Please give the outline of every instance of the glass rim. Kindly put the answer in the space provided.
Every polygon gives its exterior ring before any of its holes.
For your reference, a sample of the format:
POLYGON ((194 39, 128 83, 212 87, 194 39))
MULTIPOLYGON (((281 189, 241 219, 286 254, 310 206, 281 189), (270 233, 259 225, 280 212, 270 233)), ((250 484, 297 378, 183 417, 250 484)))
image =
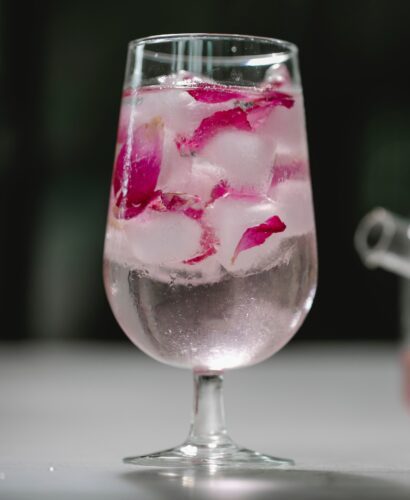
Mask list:
MULTIPOLYGON (((149 36, 131 40, 128 44, 129 50, 147 46, 152 46, 164 42, 171 42, 195 40, 220 40, 244 42, 257 42, 276 47, 281 50, 262 53, 249 54, 236 56, 234 53, 216 57, 199 55, 190 57, 199 57, 206 61, 209 58, 216 62, 216 58, 221 63, 230 64, 240 64, 241 62, 251 66, 261 65, 284 62, 296 57, 298 53, 298 47, 293 43, 277 38, 249 35, 217 33, 181 33, 177 34, 166 34, 149 36)), ((170 60, 173 56, 164 52, 152 51, 144 49, 144 56, 150 59, 162 60, 163 61, 170 60)))

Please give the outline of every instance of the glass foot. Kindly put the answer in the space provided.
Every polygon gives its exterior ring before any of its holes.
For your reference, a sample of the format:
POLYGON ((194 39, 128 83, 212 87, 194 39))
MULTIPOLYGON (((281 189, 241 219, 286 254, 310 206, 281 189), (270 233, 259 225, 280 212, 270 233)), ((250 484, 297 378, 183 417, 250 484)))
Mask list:
POLYGON ((142 466, 178 468, 196 467, 221 468, 286 468, 295 464, 293 460, 274 457, 234 445, 214 447, 200 446, 187 443, 171 449, 150 454, 133 457, 128 457, 123 459, 124 463, 142 466))

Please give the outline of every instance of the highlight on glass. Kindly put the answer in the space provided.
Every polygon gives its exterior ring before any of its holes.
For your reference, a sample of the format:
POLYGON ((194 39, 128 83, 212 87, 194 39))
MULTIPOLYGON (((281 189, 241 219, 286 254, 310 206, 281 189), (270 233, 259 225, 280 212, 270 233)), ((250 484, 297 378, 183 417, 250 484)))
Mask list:
POLYGON ((229 466, 281 467, 290 465, 293 461, 270 456, 238 446, 230 438, 225 427, 222 392, 224 370, 249 366, 265 360, 283 347, 298 330, 311 306, 315 292, 317 273, 316 243, 302 92, 295 45, 275 39, 236 35, 198 34, 154 36, 129 43, 108 212, 104 256, 104 280, 109 303, 120 326, 133 343, 154 359, 173 366, 192 370, 194 375, 194 408, 190 432, 184 443, 172 449, 124 459, 128 463, 165 467, 210 466, 229 466))

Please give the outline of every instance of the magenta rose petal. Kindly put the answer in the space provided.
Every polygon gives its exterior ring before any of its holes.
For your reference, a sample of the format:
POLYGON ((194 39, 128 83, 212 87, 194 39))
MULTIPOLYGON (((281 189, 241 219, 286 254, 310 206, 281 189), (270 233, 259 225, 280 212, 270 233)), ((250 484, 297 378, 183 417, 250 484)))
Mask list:
POLYGON ((221 85, 209 84, 203 84, 194 89, 188 90, 188 93, 196 100, 200 102, 209 103, 219 103, 226 102, 233 99, 239 99, 244 97, 244 94, 240 92, 221 85))
POLYGON ((247 118, 247 113, 239 106, 228 110, 219 111, 204 119, 201 122, 190 138, 179 135, 176 139, 176 144, 181 155, 185 155, 194 153, 198 151, 213 137, 217 134, 219 130, 229 127, 232 127, 237 129, 251 131, 251 126, 247 118))
POLYGON ((202 253, 190 259, 185 260, 184 263, 189 265, 193 265, 203 261, 204 260, 212 255, 213 255, 217 252, 216 251, 215 247, 210 247, 202 253))
POLYGON ((222 197, 229 192, 229 188, 228 184, 226 180, 222 180, 217 184, 215 185, 210 194, 210 199, 209 203, 212 203, 218 199, 222 197))
POLYGON ((168 211, 177 211, 181 210, 181 208, 186 206, 190 202, 190 198, 186 196, 174 193, 161 193, 161 199, 164 206, 168 211))
POLYGON ((146 206, 146 204, 145 203, 141 203, 136 206, 134 206, 124 207, 123 213, 122 214, 122 218, 126 220, 128 220, 135 217, 145 210, 146 206))
POLYGON ((195 220, 198 220, 202 218, 204 211, 203 209, 197 208, 189 207, 184 210, 184 213, 186 216, 195 220))
POLYGON ((136 128, 132 136, 132 140, 123 145, 117 158, 113 181, 113 186, 116 199, 116 205, 124 210, 124 217, 128 212, 130 218, 132 214, 138 215, 138 209, 143 208, 152 201, 159 175, 162 160, 163 138, 163 124, 161 118, 155 118, 150 122, 136 128))
POLYGON ((286 228, 286 226, 280 218, 275 215, 260 225, 248 228, 243 234, 235 250, 231 260, 233 264, 240 253, 245 250, 261 245, 273 234, 283 232, 286 228))

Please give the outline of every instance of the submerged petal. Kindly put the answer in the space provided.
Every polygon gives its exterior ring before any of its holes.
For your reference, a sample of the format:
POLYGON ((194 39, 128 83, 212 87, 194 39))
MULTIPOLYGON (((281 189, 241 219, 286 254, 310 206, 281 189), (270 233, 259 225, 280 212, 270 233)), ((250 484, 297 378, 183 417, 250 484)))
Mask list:
POLYGON ((217 246, 219 245, 219 241, 217 237, 213 228, 202 221, 200 222, 202 229, 202 233, 200 241, 201 249, 200 253, 189 259, 183 261, 184 264, 193 265, 198 263, 213 255, 217 252, 217 246))
POLYGON ((229 192, 229 186, 227 181, 222 179, 219 183, 214 186, 212 190, 210 195, 210 199, 209 203, 213 203, 216 200, 220 198, 229 192))
POLYGON ((264 223, 248 228, 243 234, 235 250, 231 260, 233 264, 240 253, 243 251, 263 244, 272 234, 282 232, 286 229, 286 226, 280 218, 276 215, 266 220, 264 223))
MULTIPOLYGON (((159 176, 162 158, 163 140, 163 121, 159 118, 154 118, 152 121, 136 128, 129 141, 122 146, 116 162, 113 180, 113 186, 116 199, 116 205, 124 210, 147 205, 152 199, 159 176)), ((133 209, 131 213, 136 212, 133 209)))
POLYGON ((156 211, 163 211, 182 212, 189 217, 193 219, 200 219, 203 214, 203 209, 201 201, 198 196, 185 193, 165 193, 158 190, 158 195, 150 205, 150 208, 156 211))
POLYGON ((271 182, 271 188, 289 179, 295 178, 303 176, 303 173, 306 169, 306 164, 301 160, 299 161, 294 161, 287 163, 279 163, 274 165, 273 174, 271 182))

